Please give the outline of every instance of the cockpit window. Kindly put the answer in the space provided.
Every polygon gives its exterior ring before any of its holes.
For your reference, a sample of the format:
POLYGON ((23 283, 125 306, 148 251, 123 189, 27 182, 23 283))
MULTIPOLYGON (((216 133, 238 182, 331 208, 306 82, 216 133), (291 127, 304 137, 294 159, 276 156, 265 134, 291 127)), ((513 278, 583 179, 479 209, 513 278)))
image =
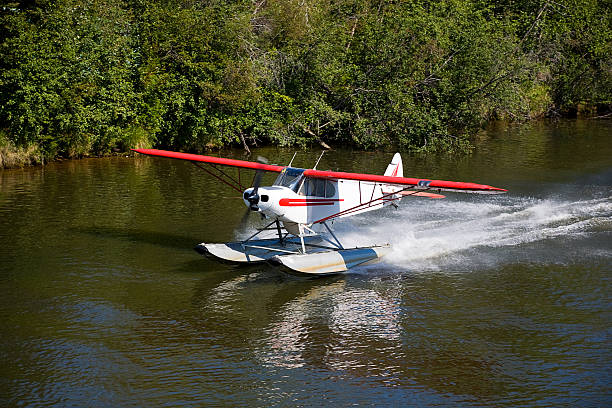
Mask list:
POLYGON ((302 169, 289 167, 286 167, 279 175, 273 184, 275 186, 282 186, 287 187, 295 191, 297 191, 302 174, 306 170, 302 169))

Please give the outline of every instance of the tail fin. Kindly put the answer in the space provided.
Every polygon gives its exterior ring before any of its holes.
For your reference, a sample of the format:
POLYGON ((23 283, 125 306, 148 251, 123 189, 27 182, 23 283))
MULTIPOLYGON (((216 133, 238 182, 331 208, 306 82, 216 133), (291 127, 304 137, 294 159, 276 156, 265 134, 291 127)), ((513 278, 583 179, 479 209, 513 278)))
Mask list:
POLYGON ((384 176, 398 177, 403 177, 403 168, 402 161, 400 153, 396 153, 393 158, 391 162, 388 166, 384 174, 384 176))

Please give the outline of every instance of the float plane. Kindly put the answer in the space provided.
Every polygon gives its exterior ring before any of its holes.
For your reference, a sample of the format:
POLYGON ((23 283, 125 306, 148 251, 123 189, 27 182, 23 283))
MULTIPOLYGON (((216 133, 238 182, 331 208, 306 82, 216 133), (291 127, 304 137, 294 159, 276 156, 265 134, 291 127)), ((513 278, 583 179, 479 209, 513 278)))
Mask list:
POLYGON ((318 160, 313 169, 291 167, 293 160, 286 166, 268 164, 262 160, 255 162, 153 149, 132 149, 141 154, 189 161, 240 193, 248 212, 258 212, 270 223, 242 241, 223 243, 200 243, 195 248, 199 253, 223 262, 246 264, 267 262, 289 273, 303 275, 326 275, 342 273, 356 266, 374 263, 391 250, 390 244, 348 248, 344 247, 329 225, 331 221, 382 208, 389 205, 397 206, 403 197, 445 198, 440 193, 445 191, 484 194, 500 194, 508 190, 481 184, 404 177, 401 155, 397 152, 382 175, 316 170, 318 160), (277 178, 271 186, 260 186, 264 172, 278 173, 277 178), (275 237, 264 239, 257 237, 264 231, 275 231, 275 237), (241 177, 241 170, 255 170, 255 177, 241 177), (227 166, 238 169, 233 175, 224 170, 227 166), (324 233, 316 232, 313 228, 317 225, 322 225, 324 233))

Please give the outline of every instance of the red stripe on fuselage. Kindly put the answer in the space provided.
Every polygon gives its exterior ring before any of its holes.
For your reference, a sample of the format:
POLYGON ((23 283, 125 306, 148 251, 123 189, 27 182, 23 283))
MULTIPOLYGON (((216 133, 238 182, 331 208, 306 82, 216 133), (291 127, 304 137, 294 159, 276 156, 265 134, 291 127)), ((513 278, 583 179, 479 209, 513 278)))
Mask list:
POLYGON ((313 206, 328 205, 332 205, 341 201, 345 201, 342 199, 296 199, 284 198, 279 201, 279 206, 289 206, 293 207, 298 206, 313 206))

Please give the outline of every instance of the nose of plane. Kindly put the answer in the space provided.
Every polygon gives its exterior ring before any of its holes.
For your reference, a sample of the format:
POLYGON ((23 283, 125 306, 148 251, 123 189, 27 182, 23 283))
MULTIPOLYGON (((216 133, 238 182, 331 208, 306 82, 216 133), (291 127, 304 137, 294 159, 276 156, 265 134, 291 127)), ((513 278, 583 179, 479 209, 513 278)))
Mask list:
POLYGON ((243 196, 243 200, 246 206, 252 210, 253 211, 257 211, 259 210, 258 206, 257 206, 260 200, 260 198, 259 194, 255 191, 254 192, 254 188, 249 188, 244 191, 243 196))
POLYGON ((243 200, 246 206, 253 211, 259 211, 267 209, 269 207, 270 197, 268 193, 265 188, 261 188, 256 191, 252 188, 246 189, 243 194, 243 200))

